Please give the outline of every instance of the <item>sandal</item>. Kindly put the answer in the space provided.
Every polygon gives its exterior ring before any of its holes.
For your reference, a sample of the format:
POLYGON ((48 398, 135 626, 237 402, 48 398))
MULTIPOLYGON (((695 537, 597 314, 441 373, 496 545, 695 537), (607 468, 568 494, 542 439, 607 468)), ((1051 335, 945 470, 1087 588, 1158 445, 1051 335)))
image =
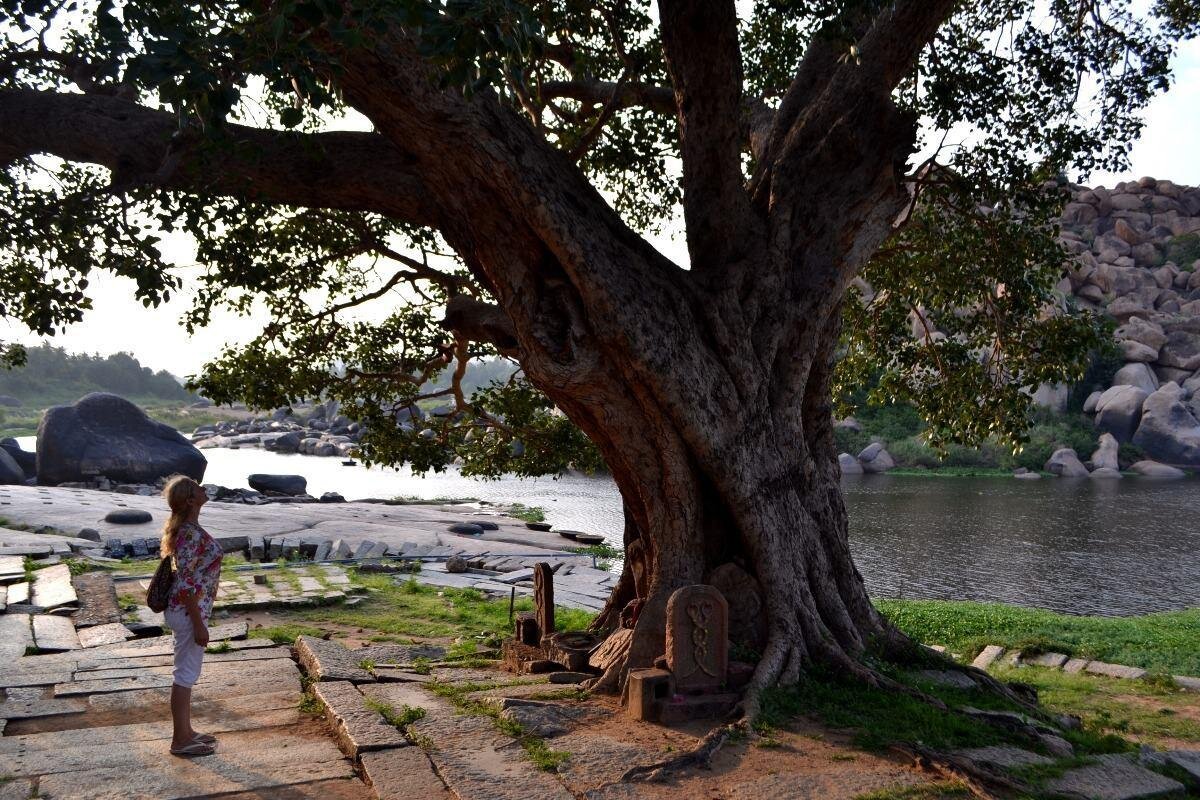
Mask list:
POLYGON ((211 745, 215 745, 217 741, 216 737, 210 734, 196 733, 193 738, 192 742, 199 742, 211 745))
POLYGON ((195 740, 179 748, 171 748, 170 753, 176 756, 189 758, 193 757, 206 756, 214 754, 216 750, 215 745, 195 740))

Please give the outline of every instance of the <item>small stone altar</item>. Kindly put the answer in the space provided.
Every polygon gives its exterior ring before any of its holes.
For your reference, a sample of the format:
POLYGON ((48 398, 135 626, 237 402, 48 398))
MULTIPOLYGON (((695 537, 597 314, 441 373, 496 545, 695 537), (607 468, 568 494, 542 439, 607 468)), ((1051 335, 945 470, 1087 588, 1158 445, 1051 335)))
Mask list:
POLYGON ((548 563, 540 562, 533 567, 535 611, 531 613, 522 611, 514 616, 514 636, 502 643, 503 666, 506 670, 519 674, 539 673, 560 671, 581 672, 593 672, 588 665, 589 654, 600 642, 597 636, 588 632, 557 632, 554 611, 553 569, 548 563))
POLYGON ((729 713, 741 698, 730 684, 729 658, 728 603, 719 590, 712 586, 697 584, 680 588, 671 595, 667 604, 666 653, 653 668, 630 671, 626 693, 626 710, 630 718, 669 724, 695 719, 719 717, 729 713))

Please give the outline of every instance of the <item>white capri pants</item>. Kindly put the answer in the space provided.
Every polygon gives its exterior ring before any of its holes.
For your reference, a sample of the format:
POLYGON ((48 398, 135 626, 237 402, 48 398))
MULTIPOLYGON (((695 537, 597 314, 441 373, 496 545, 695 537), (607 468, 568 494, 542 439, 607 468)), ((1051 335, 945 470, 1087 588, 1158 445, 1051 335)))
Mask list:
POLYGON ((195 643, 193 625, 187 611, 168 608, 164 613, 165 620, 172 630, 174 638, 174 658, 173 683, 183 688, 192 688, 198 680, 200 676, 205 648, 195 643))

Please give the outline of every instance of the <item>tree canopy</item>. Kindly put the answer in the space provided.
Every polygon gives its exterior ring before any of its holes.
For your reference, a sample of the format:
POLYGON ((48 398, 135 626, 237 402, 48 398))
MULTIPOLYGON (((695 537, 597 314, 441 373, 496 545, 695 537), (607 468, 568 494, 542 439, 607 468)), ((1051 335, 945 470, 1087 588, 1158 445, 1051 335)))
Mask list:
MULTIPOLYGON (((520 119, 527 135, 565 155, 559 170, 578 170, 633 232, 662 231, 683 213, 691 270, 706 285, 739 291, 721 266, 737 261, 742 235, 721 220, 743 219, 743 207, 798 209, 789 221, 795 236, 825 224, 803 210, 837 197, 847 179, 824 150, 787 137, 822 101, 850 120, 852 107, 885 96, 912 141, 861 135, 896 159, 911 195, 881 247, 851 248, 858 275, 844 304, 836 387, 874 381, 876 399, 912 402, 929 422, 932 441, 1021 440, 1031 386, 1079 377, 1103 327, 1095 317, 1070 312, 1053 290, 1066 256, 1053 237, 1066 177, 1124 168, 1149 99, 1168 88, 1173 47, 1200 27, 1196 3, 1157 0, 1146 9, 1127 0, 996 0, 992 2, 846 0, 702 3, 548 0, 298 0, 153 3, 142 0, 4 0, 0 57, 0 313, 46 336, 84 318, 89 282, 106 273, 133 278, 141 302, 156 306, 182 290, 178 267, 162 250, 165 234, 190 237, 202 272, 185 324, 203 327, 218 309, 264 309, 271 319, 259 337, 228 349, 194 380, 208 398, 271 407, 325 394, 357 408, 371 430, 363 445, 366 458, 435 469, 460 456, 470 472, 535 474, 599 463, 596 449, 523 374, 467 397, 456 379, 431 393, 421 388, 440 373, 460 378, 466 359, 497 355, 520 360, 523 351, 472 242, 449 199, 435 195, 396 131, 441 135, 428 119, 406 129, 373 82, 413 80, 464 102, 478 118, 452 118, 458 105, 439 110, 464 135, 501 112, 520 119), (406 410, 432 394, 459 406, 429 437, 406 410), (767 167, 791 147, 808 148, 783 169, 767 167), (735 199, 708 209, 687 201, 707 194, 735 199)), ((536 184, 542 164, 516 158, 504 163, 536 184)), ((504 200, 530 209, 549 202, 533 190, 504 200)), ((832 126, 827 135, 853 139, 857 132, 832 126)))

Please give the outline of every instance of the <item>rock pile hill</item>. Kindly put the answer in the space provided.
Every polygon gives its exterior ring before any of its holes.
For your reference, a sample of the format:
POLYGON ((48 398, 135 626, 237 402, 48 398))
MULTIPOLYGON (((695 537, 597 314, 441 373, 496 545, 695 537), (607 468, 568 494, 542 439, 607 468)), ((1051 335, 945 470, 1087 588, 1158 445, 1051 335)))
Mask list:
POLYGON ((1179 466, 1200 467, 1200 189, 1144 177, 1138 181, 1122 183, 1112 189, 1073 187, 1074 199, 1064 209, 1061 238, 1075 259, 1058 288, 1080 307, 1100 310, 1117 320, 1116 340, 1126 364, 1117 371, 1109 388, 1102 387, 1088 398, 1083 409, 1094 417, 1098 432, 1112 434, 1119 443, 1133 442, 1152 459, 1179 466))

